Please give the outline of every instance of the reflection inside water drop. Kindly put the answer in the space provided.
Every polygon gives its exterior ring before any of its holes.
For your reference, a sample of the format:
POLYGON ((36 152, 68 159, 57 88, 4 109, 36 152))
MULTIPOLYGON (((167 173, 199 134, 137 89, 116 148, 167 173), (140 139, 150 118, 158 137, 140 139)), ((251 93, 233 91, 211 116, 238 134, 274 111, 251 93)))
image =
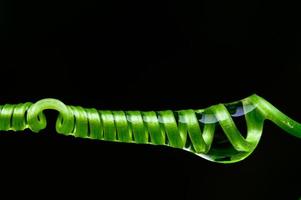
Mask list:
MULTIPOLYGON (((232 103, 224 104, 227 109, 229 113, 232 117, 239 117, 243 116, 248 113, 252 111, 256 108, 254 105, 250 104, 245 104, 243 105, 242 101, 232 103)), ((210 113, 211 112, 207 110, 209 109, 205 109, 202 113, 199 113, 199 115, 197 115, 199 119, 198 119, 200 123, 205 124, 210 124, 217 123, 218 121, 214 114, 210 113)))

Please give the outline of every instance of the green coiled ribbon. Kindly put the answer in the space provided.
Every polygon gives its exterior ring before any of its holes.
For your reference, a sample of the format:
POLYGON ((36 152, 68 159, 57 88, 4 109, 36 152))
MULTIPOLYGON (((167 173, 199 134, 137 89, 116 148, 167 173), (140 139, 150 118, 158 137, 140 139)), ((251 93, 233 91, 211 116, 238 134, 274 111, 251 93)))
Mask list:
POLYGON ((301 138, 301 124, 288 117, 263 98, 257 95, 253 95, 235 103, 213 105, 207 109, 170 111, 150 111, 146 112, 136 111, 120 111, 98 110, 91 108, 84 108, 77 106, 68 106, 58 100, 49 98, 41 100, 35 103, 7 104, 0 106, 0 130, 6 131, 10 130, 17 131, 21 131, 28 128, 34 132, 38 132, 46 128, 47 122, 43 111, 49 109, 58 111, 59 113, 56 123, 56 129, 58 133, 66 135, 72 135, 76 137, 121 142, 159 145, 163 145, 186 150, 211 161, 222 163, 230 163, 237 162, 245 158, 253 152, 259 142, 262 133, 264 121, 270 120, 290 134, 295 136, 301 138), (215 133, 217 126, 220 126, 227 139, 228 146, 224 147, 216 147, 212 145, 217 138, 215 133), (247 133, 245 137, 240 133, 234 122, 233 118, 243 113, 245 119, 247 128, 247 133), (229 111, 231 107, 238 112, 232 113, 229 111))

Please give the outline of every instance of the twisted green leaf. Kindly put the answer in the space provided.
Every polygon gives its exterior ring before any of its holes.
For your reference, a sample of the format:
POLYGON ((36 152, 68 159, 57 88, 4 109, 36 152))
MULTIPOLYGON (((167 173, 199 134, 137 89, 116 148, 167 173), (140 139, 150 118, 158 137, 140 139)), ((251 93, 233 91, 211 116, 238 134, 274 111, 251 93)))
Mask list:
POLYGON ((47 123, 46 118, 43 111, 49 109, 58 111, 59 113, 56 123, 56 129, 58 133, 66 135, 72 135, 76 137, 121 142, 159 145, 163 145, 186 150, 211 161, 222 163, 230 163, 237 162, 245 158, 253 152, 259 141, 262 133, 264 121, 269 120, 273 122, 281 128, 292 135, 301 138, 301 125, 284 114, 267 101, 257 95, 253 95, 240 101, 226 104, 218 104, 205 109, 170 111, 172 110, 143 112, 139 111, 118 111, 98 110, 91 108, 88 109, 77 106, 68 106, 56 99, 44 99, 35 103, 7 104, 0 106, 0 130, 8 131, 6 130, 21 131, 28 128, 34 132, 38 132, 46 127, 47 123), (245 136, 241 134, 234 121, 234 118, 243 116, 246 120, 247 133, 245 136), (227 140, 220 140, 217 131, 219 127, 227 140))

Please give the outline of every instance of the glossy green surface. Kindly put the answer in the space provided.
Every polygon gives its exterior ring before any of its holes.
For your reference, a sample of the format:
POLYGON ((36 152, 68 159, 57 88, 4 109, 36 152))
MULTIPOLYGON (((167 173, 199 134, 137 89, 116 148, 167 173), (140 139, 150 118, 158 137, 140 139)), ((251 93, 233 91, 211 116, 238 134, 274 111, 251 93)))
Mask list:
POLYGON ((104 140, 120 142, 163 145, 186 150, 211 161, 222 163, 230 163, 237 162, 244 159, 253 152, 259 142, 262 132, 265 120, 270 120, 287 132, 297 137, 301 138, 301 125, 281 112, 271 104, 257 95, 253 95, 240 101, 226 104, 218 104, 205 109, 172 111, 171 110, 142 112, 138 111, 112 111, 104 110, 100 111, 92 108, 87 109, 77 106, 67 106, 60 101, 55 99, 44 99, 35 103, 7 104, 0 107, 0 130, 8 130, 21 131, 28 128, 34 132, 38 132, 46 127, 47 122, 43 111, 47 109, 57 110, 59 113, 56 124, 56 129, 58 133, 66 135, 72 135, 76 137, 104 140), (245 136, 241 134, 233 119, 238 116, 242 116, 245 120, 247 131, 245 136), (217 132, 217 128, 221 129, 226 140, 218 141, 217 132), (219 143, 224 145, 213 145, 219 143))

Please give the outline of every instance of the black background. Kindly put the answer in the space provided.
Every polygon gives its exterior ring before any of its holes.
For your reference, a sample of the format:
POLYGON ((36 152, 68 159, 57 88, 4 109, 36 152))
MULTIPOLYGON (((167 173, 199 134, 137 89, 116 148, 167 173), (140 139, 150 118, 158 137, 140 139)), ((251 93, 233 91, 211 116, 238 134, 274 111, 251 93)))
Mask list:
MULTIPOLYGON (((221 102, 229 102, 241 99, 255 93, 265 98, 294 119, 301 122, 300 67, 301 34, 299 30, 300 20, 298 6, 290 2, 244 1, 120 1, 45 1, 31 2, 0 1, 0 77, 1 93, 0 104, 34 101, 47 97, 57 98, 68 104, 112 110, 149 110, 201 108, 221 102)), ((143 145, 134 145, 76 139, 55 134, 54 124, 56 113, 47 110, 49 126, 39 134, 34 134, 29 131, 19 132, 1 132, 0 139, 1 158, 0 163, 1 185, 0 194, 19 195, 31 197, 73 198, 90 199, 94 196, 99 199, 119 198, 214 199, 270 199, 275 196, 279 199, 297 199, 300 195, 300 153, 301 140, 290 136, 271 123, 266 123, 261 142, 253 154, 244 161, 229 165, 215 164, 181 150, 143 145)))

